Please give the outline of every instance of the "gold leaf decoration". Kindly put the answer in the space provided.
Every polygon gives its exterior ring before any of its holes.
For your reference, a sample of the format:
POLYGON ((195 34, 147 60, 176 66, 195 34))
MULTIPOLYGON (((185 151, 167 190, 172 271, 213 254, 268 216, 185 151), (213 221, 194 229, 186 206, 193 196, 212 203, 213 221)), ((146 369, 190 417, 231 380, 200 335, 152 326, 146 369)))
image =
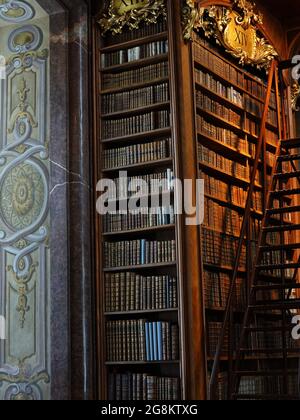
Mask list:
POLYGON ((212 6, 205 8, 200 7, 200 2, 191 0, 185 0, 185 5, 183 8, 183 35, 185 40, 191 40, 193 31, 201 29, 204 33, 205 37, 214 39, 218 44, 223 46, 232 56, 238 59, 241 65, 252 65, 260 69, 268 69, 272 60, 278 56, 274 48, 262 37, 258 35, 258 30, 257 25, 261 25, 263 21, 262 15, 254 10, 255 4, 245 0, 234 0, 231 7, 217 6, 212 6))
POLYGON ((136 1, 136 5, 130 1, 126 2, 127 1, 110 0, 108 11, 103 14, 98 23, 99 23, 102 29, 102 35, 103 35, 110 30, 113 34, 120 34, 126 25, 131 30, 138 29, 141 22, 146 22, 147 24, 156 23, 159 16, 167 17, 167 12, 165 0, 144 0, 136 1))

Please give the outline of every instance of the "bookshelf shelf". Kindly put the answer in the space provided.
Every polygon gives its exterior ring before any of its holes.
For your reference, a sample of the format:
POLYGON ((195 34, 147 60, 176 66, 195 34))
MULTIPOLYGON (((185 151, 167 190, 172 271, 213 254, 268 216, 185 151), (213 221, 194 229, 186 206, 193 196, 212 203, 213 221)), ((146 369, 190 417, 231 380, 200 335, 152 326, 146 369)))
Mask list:
POLYGON ((177 262, 168 262, 166 263, 149 264, 139 265, 127 266, 108 268, 104 268, 103 271, 107 273, 112 272, 122 271, 133 270, 138 270, 157 269, 170 267, 174 267, 177 266, 177 262))
POLYGON ((115 65, 103 68, 99 71, 102 73, 110 73, 119 72, 123 70, 134 69, 138 67, 146 66, 149 65, 154 64, 168 60, 168 53, 164 54, 161 54, 157 56, 150 57, 142 59, 124 63, 123 64, 115 65))
MULTIPOLYGON (((244 213, 244 207, 233 202, 220 199, 219 197, 208 194, 205 194, 205 197, 209 199, 220 203, 220 204, 230 208, 239 212, 242 214, 244 213)), ((263 216, 263 212, 259 211, 252 209, 252 214, 257 217, 260 218, 264 217, 263 216)))
POLYGON ((123 110, 123 111, 114 112, 112 113, 102 114, 102 118, 105 119, 113 118, 117 118, 131 115, 136 114, 158 110, 170 107, 170 102, 159 102, 161 103, 157 103, 150 105, 137 108, 123 110))
POLYGON ((240 162, 245 163, 248 161, 246 160, 251 158, 251 156, 243 152, 241 152, 234 148, 215 139, 214 138, 200 132, 198 132, 198 138, 200 138, 203 145, 207 146, 209 145, 212 150, 216 151, 216 152, 226 156, 228 158, 236 159, 240 162))
MULTIPOLYGON (((199 167, 204 170, 208 172, 213 174, 213 176, 219 177, 219 179, 227 180, 230 183, 244 187, 246 187, 250 185, 250 181, 246 180, 242 178, 238 178, 232 175, 228 174, 217 168, 211 165, 206 164, 202 162, 198 162, 199 167)), ((255 188, 261 190, 262 186, 256 183, 255 188)))
POLYGON ((221 95, 209 89, 204 85, 198 82, 195 82, 196 88, 202 90, 213 98, 219 101, 224 103, 226 105, 235 109, 240 112, 245 112, 244 108, 241 106, 231 101, 224 96, 221 95))
POLYGON ((179 309, 177 308, 171 308, 167 309, 161 309, 145 310, 133 311, 129 311, 123 312, 125 311, 113 312, 105 312, 104 315, 109 317, 122 316, 140 315, 143 314, 147 315, 148 314, 170 313, 177 313, 179 309))
POLYGON ((207 110, 202 108, 199 106, 197 106, 197 112, 205 115, 211 119, 224 126, 224 127, 237 132, 242 135, 244 135, 244 130, 242 129, 238 126, 215 114, 207 110))
POLYGON ((141 365, 158 365, 162 364, 169 365, 176 365, 180 364, 180 361, 178 360, 174 361, 130 361, 110 362, 106 362, 105 364, 108 366, 125 366, 136 365, 134 366, 141 365))
POLYGON ((126 235, 126 236, 130 235, 143 234, 147 233, 151 234, 152 233, 170 230, 174 230, 176 226, 175 224, 167 224, 165 225, 155 226, 146 228, 134 229, 122 231, 108 232, 103 233, 104 238, 105 237, 110 237, 126 235))
POLYGON ((160 84, 165 83, 169 81, 169 77, 163 77, 161 78, 157 78, 147 81, 139 83, 133 83, 129 85, 124 84, 124 85, 116 87, 117 88, 104 89, 100 91, 100 95, 106 95, 110 94, 119 93, 130 91, 136 89, 154 86, 160 84))
MULTIPOLYGON (((174 190, 166 190, 168 191, 163 191, 150 193, 146 194, 141 194, 139 195, 139 199, 144 199, 148 198, 149 200, 152 198, 159 198, 157 197, 163 198, 164 196, 169 197, 173 196, 174 194, 174 190)), ((127 196, 129 197, 122 197, 112 198, 108 199, 108 202, 111 203, 128 201, 133 197, 127 196)))
MULTIPOLYGON (((234 268, 229 266, 223 265, 212 264, 206 263, 204 262, 203 264, 206 269, 216 271, 214 270, 219 270, 227 272, 231 272, 235 269, 234 268)), ((239 271, 240 274, 245 274, 247 270, 240 268, 239 271)))
POLYGON ((172 165, 173 163, 173 158, 169 158, 156 160, 138 163, 136 164, 124 166, 120 166, 111 168, 104 169, 103 168, 102 173, 108 173, 117 172, 121 170, 126 169, 128 172, 132 170, 141 170, 145 168, 147 169, 154 168, 158 168, 163 167, 167 165, 172 165))
POLYGON ((106 53, 120 50, 121 49, 125 49, 132 48, 138 46, 156 41, 165 40, 167 40, 168 36, 168 32, 165 32, 167 31, 155 34, 148 36, 143 37, 138 39, 134 39, 126 42, 114 44, 100 48, 100 52, 102 53, 106 53))
POLYGON ((171 129, 172 128, 168 127, 167 128, 152 130, 154 131, 148 131, 135 134, 131 135, 124 136, 106 139, 103 139, 102 142, 103 144, 114 143, 121 143, 123 144, 140 140, 144 140, 146 138, 160 137, 167 136, 171 134, 171 129))

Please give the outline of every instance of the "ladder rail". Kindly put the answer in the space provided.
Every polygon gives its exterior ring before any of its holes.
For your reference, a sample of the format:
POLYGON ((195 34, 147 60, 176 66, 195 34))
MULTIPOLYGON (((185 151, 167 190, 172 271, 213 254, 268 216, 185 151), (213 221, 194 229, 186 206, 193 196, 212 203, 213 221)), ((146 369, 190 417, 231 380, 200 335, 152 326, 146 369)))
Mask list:
MULTIPOLYGON (((252 170, 250 184, 246 202, 245 211, 241 228, 241 231, 237 249, 236 257, 231 284, 230 285, 229 294, 224 317, 223 326, 218 343, 217 350, 215 355, 209 388, 210 399, 214 399, 216 394, 217 378, 219 372, 220 360, 225 337, 226 328, 230 317, 231 310, 236 284, 242 251, 242 248, 244 243, 246 231, 248 225, 251 212, 253 195, 257 171, 259 167, 259 163, 265 137, 267 120, 271 94, 275 74, 277 71, 277 61, 273 60, 271 64, 268 81, 266 99, 264 106, 264 109, 261 122, 259 139, 257 145, 255 159, 252 170)), ((277 149, 280 150, 279 144, 277 149)), ((281 131, 281 123, 279 128, 281 131)))

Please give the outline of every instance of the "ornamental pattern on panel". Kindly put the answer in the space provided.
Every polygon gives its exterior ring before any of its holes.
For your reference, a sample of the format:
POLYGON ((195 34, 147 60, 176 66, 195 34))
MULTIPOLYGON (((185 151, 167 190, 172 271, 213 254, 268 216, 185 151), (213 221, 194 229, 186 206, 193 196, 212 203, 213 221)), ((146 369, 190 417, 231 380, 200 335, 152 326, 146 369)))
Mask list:
POLYGON ((0 313, 7 318, 7 340, 0 342, 0 399, 21 400, 40 400, 49 398, 50 367, 47 335, 48 331, 48 322, 47 313, 49 289, 49 168, 48 99, 49 95, 48 78, 49 50, 40 48, 49 42, 48 29, 49 17, 43 20, 43 29, 30 20, 37 14, 33 2, 2 0, 0 4, 0 21, 10 22, 0 43, 6 43, 5 48, 8 54, 6 60, 5 77, 0 80, 0 271, 0 313))

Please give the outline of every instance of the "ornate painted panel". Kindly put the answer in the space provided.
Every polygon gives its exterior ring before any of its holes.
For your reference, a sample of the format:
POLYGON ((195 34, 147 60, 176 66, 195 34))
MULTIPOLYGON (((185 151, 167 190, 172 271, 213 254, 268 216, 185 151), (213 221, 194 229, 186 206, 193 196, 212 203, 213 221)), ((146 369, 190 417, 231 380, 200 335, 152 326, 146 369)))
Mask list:
POLYGON ((5 65, 4 77, 0 79, 0 315, 6 318, 6 340, 0 341, 0 400, 19 399, 50 399, 51 357, 50 346, 50 276, 51 272, 49 239, 50 225, 49 202, 49 174, 50 166, 49 151, 50 129, 49 118, 50 114, 49 99, 50 95, 49 72, 50 49, 49 24, 49 16, 36 1, 0 0, 0 56, 5 65))

